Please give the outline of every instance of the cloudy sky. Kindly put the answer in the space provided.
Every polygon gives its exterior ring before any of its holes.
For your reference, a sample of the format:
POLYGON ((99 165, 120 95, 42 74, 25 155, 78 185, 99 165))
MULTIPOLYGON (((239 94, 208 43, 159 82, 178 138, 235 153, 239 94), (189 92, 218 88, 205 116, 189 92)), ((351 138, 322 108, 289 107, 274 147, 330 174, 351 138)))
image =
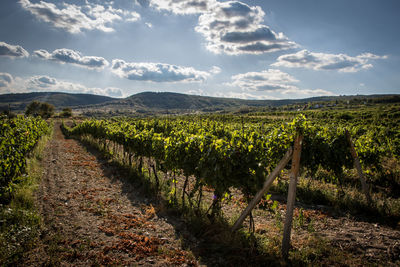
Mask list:
POLYGON ((201 95, 261 99, 301 98, 324 95, 377 94, 400 93, 400 1, 396 0, 264 0, 223 1, 219 0, 60 0, 0 0, 0 94, 9 93, 45 91, 59 91, 75 93, 91 93, 119 97, 123 97, 145 91, 166 91, 201 95))

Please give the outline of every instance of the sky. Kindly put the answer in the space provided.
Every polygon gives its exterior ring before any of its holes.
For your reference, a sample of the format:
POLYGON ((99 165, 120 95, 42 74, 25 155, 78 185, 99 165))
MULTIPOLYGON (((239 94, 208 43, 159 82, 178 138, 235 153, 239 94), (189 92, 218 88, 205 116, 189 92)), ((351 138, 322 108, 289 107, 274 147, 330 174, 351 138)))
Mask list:
POLYGON ((384 94, 400 94, 400 0, 253 0, 233 1, 211 0, 60 0, 0 0, 0 94, 13 93, 58 91, 72 93, 89 93, 114 97, 125 97, 145 91, 170 92, 209 96, 251 99, 284 99, 331 95, 384 94))

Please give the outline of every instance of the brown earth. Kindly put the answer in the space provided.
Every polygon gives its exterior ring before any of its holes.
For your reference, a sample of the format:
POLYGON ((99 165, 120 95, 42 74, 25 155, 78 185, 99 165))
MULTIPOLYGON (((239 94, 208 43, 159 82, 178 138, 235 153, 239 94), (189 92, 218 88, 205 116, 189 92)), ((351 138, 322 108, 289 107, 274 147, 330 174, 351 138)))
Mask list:
MULTIPOLYGON (((292 251, 299 253, 306 247, 311 247, 318 248, 311 243, 317 240, 325 240, 329 250, 331 247, 330 258, 322 259, 321 265, 336 265, 340 266, 347 265, 365 266, 374 265, 400 266, 400 231, 398 226, 395 228, 388 226, 384 223, 369 222, 368 218, 353 216, 344 213, 340 213, 327 206, 317 205, 307 205, 297 202, 294 212, 292 233, 291 238, 292 251), (347 257, 352 259, 344 259, 347 257)), ((271 205, 272 199, 279 201, 276 211, 268 211, 260 207, 266 204, 260 203, 258 208, 253 210, 253 215, 255 227, 255 233, 266 236, 271 239, 278 237, 280 240, 286 208, 285 201, 285 197, 281 195, 273 195, 269 201, 271 205)), ((224 207, 224 214, 233 214, 235 209, 239 214, 246 206, 240 195, 234 196, 231 204, 224 207)), ((249 227, 249 221, 247 218, 244 223, 245 227, 249 227)))
MULTIPOLYGON (((400 231, 391 227, 377 223, 364 221, 360 218, 352 216, 331 212, 329 208, 325 209, 320 207, 316 209, 306 208, 296 208, 294 212, 294 218, 291 242, 295 251, 301 251, 306 246, 314 247, 309 241, 314 242, 314 239, 309 237, 317 237, 327 242, 328 246, 332 248, 331 253, 331 259, 327 259, 330 265, 336 265, 334 261, 338 260, 337 265, 341 261, 351 265, 364 266, 374 265, 399 266, 400 262, 400 231), (344 255, 356 260, 347 260, 339 257, 335 259, 335 253, 344 255), (300 211, 302 214, 300 220, 300 211)), ((265 229, 270 229, 276 220, 275 216, 271 214, 265 216, 265 213, 258 213, 254 216, 256 232, 265 233, 265 229)), ((282 214, 280 218, 284 218, 286 208, 284 204, 280 204, 278 210, 282 214)))

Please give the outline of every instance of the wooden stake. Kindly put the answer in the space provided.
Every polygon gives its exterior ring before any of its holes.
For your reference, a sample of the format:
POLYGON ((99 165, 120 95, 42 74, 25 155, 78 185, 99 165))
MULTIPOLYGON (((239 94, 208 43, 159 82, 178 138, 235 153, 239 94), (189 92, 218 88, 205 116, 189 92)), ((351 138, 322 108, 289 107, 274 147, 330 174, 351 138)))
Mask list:
POLYGON ((150 166, 152 167, 155 178, 156 184, 156 188, 158 191, 160 183, 159 180, 156 169, 156 163, 154 162, 155 163, 150 166))
POLYGON ((182 197, 182 209, 186 208, 185 207, 185 198, 186 188, 188 183, 188 179, 189 179, 188 175, 186 175, 184 184, 183 188, 182 197))
POLYGON ((287 164, 292 156, 293 148, 289 148, 289 149, 281 160, 275 168, 269 175, 264 183, 263 188, 257 193, 253 199, 242 213, 232 228, 232 232, 236 231, 242 224, 245 219, 250 213, 252 210, 259 202, 265 193, 269 188, 272 184, 275 179, 287 164))
POLYGON ((284 259, 288 259, 288 253, 290 246, 290 239, 292 223, 296 192, 297 180, 300 164, 301 149, 303 136, 302 135, 298 135, 295 140, 294 149, 292 160, 291 170, 290 177, 289 189, 287 201, 286 213, 283 236, 281 252, 284 259))
POLYGON ((352 156, 354 160, 354 166, 356 169, 358 173, 362 188, 362 190, 366 197, 369 206, 372 202, 369 192, 368 186, 365 179, 360 162, 359 158, 355 149, 354 144, 351 137, 349 131, 348 133, 347 129, 345 133, 350 147, 350 151, 352 156))

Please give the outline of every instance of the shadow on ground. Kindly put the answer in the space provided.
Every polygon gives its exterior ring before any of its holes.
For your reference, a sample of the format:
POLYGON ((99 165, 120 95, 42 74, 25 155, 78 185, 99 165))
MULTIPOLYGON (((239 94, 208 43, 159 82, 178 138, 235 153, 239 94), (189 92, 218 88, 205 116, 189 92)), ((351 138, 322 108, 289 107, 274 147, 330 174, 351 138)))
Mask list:
POLYGON ((95 156, 100 164, 105 176, 111 180, 116 179, 120 180, 123 184, 122 191, 134 205, 146 204, 156 206, 156 214, 174 227, 176 237, 181 240, 183 248, 192 252, 201 265, 214 266, 278 266, 285 263, 274 255, 268 255, 260 246, 254 236, 239 232, 232 234, 228 223, 221 218, 211 221, 205 216, 197 216, 190 211, 183 213, 182 209, 175 206, 171 206, 168 201, 159 197, 150 181, 142 174, 133 168, 123 165, 118 162, 113 160, 95 144, 85 141, 79 141, 82 146, 90 153, 95 156), (144 203, 138 203, 138 195, 140 195, 144 203))

